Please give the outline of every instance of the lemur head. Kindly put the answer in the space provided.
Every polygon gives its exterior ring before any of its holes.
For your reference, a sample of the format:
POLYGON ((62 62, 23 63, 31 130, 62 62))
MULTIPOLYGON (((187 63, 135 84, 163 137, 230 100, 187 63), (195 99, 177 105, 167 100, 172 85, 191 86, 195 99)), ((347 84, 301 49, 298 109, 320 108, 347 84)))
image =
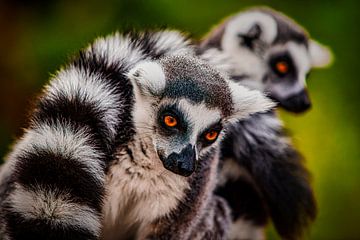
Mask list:
POLYGON ((273 106, 273 102, 265 97, 258 91, 253 91, 226 80, 220 73, 198 59, 186 56, 170 56, 157 61, 151 61, 141 62, 128 72, 128 76, 134 88, 135 104, 133 111, 134 124, 137 134, 141 137, 151 137, 154 150, 166 169, 184 176, 189 176, 195 169, 197 163, 205 153, 217 145, 225 127, 234 120, 244 118, 253 113, 265 111, 273 106))
POLYGON ((330 50, 309 38, 308 34, 296 23, 289 18, 278 12, 265 8, 259 8, 246 11, 231 17, 209 34, 200 45, 202 49, 217 48, 224 52, 229 58, 229 72, 233 77, 233 81, 241 81, 243 85, 258 89, 265 92, 272 98, 278 102, 280 106, 289 111, 294 112, 302 112, 307 110, 312 105, 306 89, 306 79, 312 67, 313 68, 327 66, 331 61, 331 55, 330 50))

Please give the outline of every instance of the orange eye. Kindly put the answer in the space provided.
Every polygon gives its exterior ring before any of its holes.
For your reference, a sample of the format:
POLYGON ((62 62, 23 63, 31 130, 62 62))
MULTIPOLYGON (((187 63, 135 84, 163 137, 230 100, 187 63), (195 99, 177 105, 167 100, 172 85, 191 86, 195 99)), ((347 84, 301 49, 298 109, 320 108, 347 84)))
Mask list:
POLYGON ((218 135, 218 132, 216 131, 211 131, 207 133, 206 134, 205 136, 206 140, 211 141, 217 140, 216 139, 218 135))
POLYGON ((289 69, 289 68, 288 64, 284 61, 281 61, 276 63, 276 67, 277 71, 283 74, 287 73, 289 69))
POLYGON ((175 127, 178 123, 175 117, 169 116, 171 115, 166 115, 164 118, 164 122, 167 126, 171 127, 175 127))

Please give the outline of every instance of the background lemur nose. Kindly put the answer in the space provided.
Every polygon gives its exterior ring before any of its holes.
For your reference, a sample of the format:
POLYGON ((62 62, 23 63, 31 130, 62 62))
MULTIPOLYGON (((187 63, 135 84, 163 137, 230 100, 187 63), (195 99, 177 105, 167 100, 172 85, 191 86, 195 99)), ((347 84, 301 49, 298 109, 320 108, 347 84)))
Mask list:
POLYGON ((281 104, 286 110, 297 113, 305 112, 307 110, 311 107, 311 102, 310 98, 306 89, 305 89, 300 92, 284 100, 281 104))
POLYGON ((194 147, 193 147, 189 144, 185 148, 184 147, 180 153, 173 153, 168 156, 164 161, 164 164, 165 168, 171 171, 181 175, 184 176, 188 176, 192 174, 195 170, 196 164, 196 155, 194 147))

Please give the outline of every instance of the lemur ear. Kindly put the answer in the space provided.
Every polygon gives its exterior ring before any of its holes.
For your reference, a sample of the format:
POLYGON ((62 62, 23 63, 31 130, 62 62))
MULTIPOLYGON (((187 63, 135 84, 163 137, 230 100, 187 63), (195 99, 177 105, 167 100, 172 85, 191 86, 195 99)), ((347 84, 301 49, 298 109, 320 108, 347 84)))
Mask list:
POLYGON ((166 81, 164 72, 160 64, 150 61, 145 61, 139 63, 132 69, 128 72, 127 76, 131 81, 133 85, 135 93, 137 93, 143 96, 159 96, 165 88, 166 81))
POLYGON ((265 112, 269 110, 275 106, 275 103, 268 98, 258 90, 249 90, 248 88, 244 87, 232 82, 229 82, 229 86, 231 91, 231 95, 234 106, 234 111, 232 115, 228 120, 233 121, 231 120, 243 119, 248 117, 252 114, 261 112, 265 112))
POLYGON ((248 31, 247 34, 247 36, 253 39, 259 39, 261 35, 262 31, 262 30, 260 26, 258 23, 254 23, 248 31))
POLYGON ((331 64, 333 60, 333 56, 331 50, 327 47, 311 39, 309 42, 309 50, 311 61, 311 63, 312 67, 319 68, 325 67, 331 64))
POLYGON ((242 45, 243 45, 251 49, 253 48, 253 43, 260 38, 262 31, 259 24, 255 23, 244 33, 238 33, 237 36, 242 39, 242 45))

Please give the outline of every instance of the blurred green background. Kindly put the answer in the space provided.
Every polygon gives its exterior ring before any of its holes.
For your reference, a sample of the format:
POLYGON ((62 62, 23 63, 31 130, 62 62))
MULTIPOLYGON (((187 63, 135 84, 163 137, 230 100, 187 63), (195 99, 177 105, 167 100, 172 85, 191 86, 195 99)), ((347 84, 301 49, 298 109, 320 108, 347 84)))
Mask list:
MULTIPOLYGON (((297 116, 282 112, 281 115, 293 133, 295 143, 306 157, 308 166, 313 173, 314 185, 320 208, 320 213, 307 238, 312 239, 360 239, 360 144, 359 79, 360 27, 359 1, 326 0, 316 1, 307 0, 289 1, 272 0, 262 1, 237 0, 217 1, 202 0, 198 1, 182 0, 102 1, 15 1, 8 1, 0 0, 0 155, 4 156, 15 138, 21 134, 21 127, 25 127, 25 119, 30 107, 30 102, 39 93, 42 86, 61 64, 65 63, 68 57, 97 36, 107 34, 116 30, 165 26, 181 29, 191 33, 193 37, 199 38, 224 17, 249 6, 266 5, 281 11, 290 16, 307 28, 312 37, 331 47, 336 59, 332 67, 328 69, 314 71, 308 82, 314 106, 312 110, 305 115, 297 116)), ((269 231, 269 239, 279 239, 273 231, 269 231)))

